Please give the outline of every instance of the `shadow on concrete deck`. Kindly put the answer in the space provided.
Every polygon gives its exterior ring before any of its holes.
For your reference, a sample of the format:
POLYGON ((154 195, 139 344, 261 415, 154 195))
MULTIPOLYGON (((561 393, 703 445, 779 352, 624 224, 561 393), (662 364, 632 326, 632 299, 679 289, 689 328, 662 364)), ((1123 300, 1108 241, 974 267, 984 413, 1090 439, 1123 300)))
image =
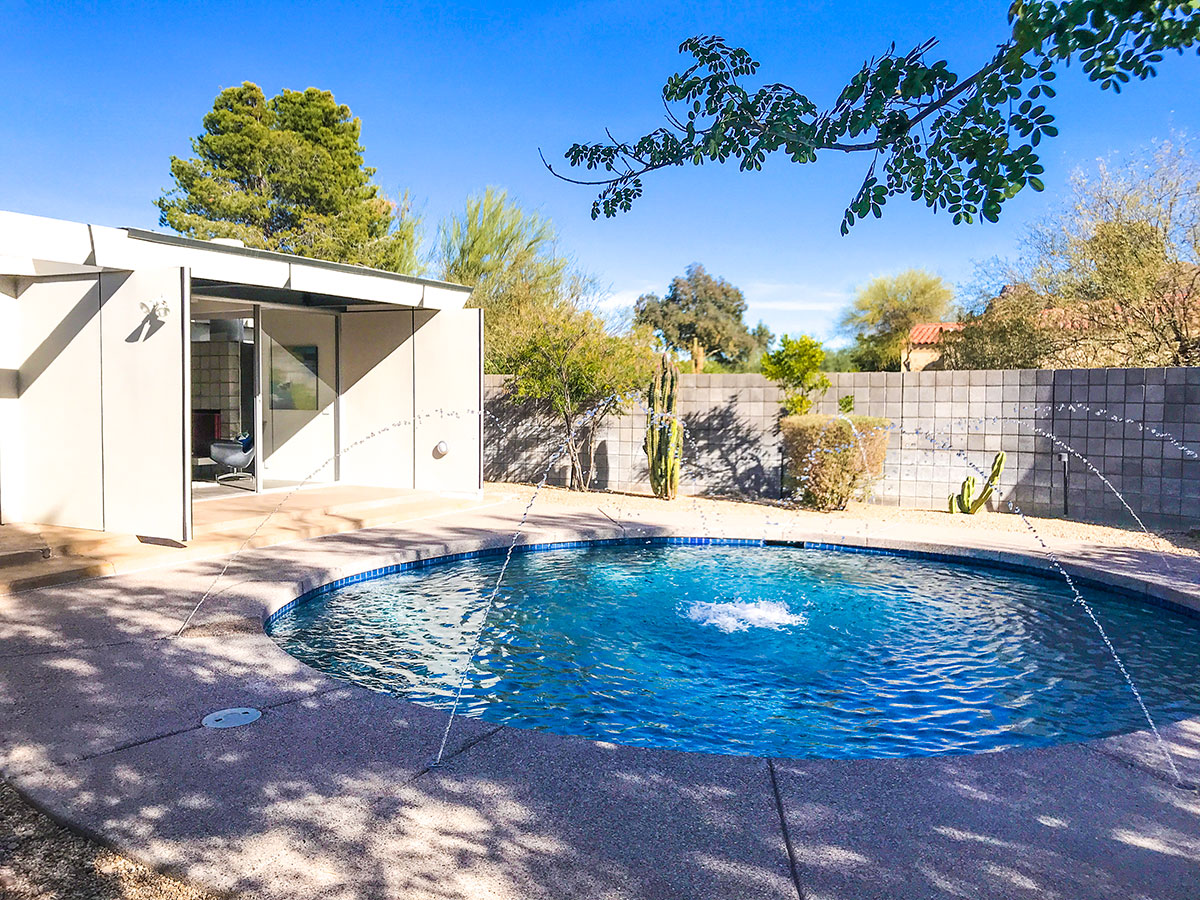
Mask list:
MULTIPOLYGON (((191 563, 181 572, 165 569, 0 598, 0 763, 6 776, 37 803, 150 862, 214 888, 248 896, 444 900, 475 898, 844 898, 1018 898, 1194 900, 1200 869, 1200 798, 1091 745, 1069 745, 1041 751, 907 760, 775 761, 627 748, 462 720, 454 727, 446 766, 430 770, 446 714, 339 683, 302 665, 253 630, 170 639, 207 584, 216 563, 191 563), (198 726, 203 714, 235 704, 263 708, 263 718, 245 728, 215 731, 198 726)), ((318 581, 389 542, 434 550, 464 541, 507 540, 496 519, 479 516, 471 526, 443 521, 425 527, 343 535, 247 555, 235 561, 216 601, 200 620, 210 624, 277 600, 268 581, 318 581)), ((554 516, 554 529, 613 530, 592 513, 554 516)))

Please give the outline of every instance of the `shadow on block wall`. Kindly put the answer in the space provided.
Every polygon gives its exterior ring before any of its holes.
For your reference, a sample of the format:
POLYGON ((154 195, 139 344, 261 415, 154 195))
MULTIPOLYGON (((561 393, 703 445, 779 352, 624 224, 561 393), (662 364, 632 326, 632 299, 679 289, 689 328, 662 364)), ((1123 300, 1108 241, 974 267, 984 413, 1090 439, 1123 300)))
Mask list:
POLYGON ((566 484, 566 467, 562 458, 555 460, 559 444, 545 411, 538 403, 516 400, 508 391, 490 392, 485 402, 484 433, 484 481, 502 481, 534 483, 540 480, 554 460, 554 472, 547 482, 553 484, 566 484))
POLYGON ((683 416, 686 437, 684 451, 683 491, 689 493, 759 498, 780 496, 781 470, 778 423, 768 432, 752 426, 738 415, 738 401, 731 397, 725 404, 702 412, 693 412, 683 416))
MULTIPOLYGON (((896 427, 882 479, 875 485, 873 503, 943 511, 965 477, 987 472, 1000 449, 1007 453, 1003 495, 1031 514, 1127 525, 1136 523, 1104 483, 1079 458, 1069 458, 1065 485, 1058 441, 1085 456, 1152 528, 1190 528, 1200 524, 1200 368, 1159 369, 952 371, 905 373, 831 373, 832 386, 813 411, 834 415, 839 397, 853 396, 857 414, 887 417, 896 427)), ((679 408, 687 427, 682 493, 766 498, 779 496, 779 390, 759 375, 685 375, 681 380, 679 408)), ((510 400, 502 376, 487 376, 486 479, 538 482, 560 443, 559 432, 544 411, 510 400)), ((648 492, 643 449, 645 415, 633 411, 607 419, 597 433, 594 488, 648 492)), ((566 467, 559 462, 548 482, 566 484, 566 467)), ((992 506, 1007 512, 1007 501, 992 506)))

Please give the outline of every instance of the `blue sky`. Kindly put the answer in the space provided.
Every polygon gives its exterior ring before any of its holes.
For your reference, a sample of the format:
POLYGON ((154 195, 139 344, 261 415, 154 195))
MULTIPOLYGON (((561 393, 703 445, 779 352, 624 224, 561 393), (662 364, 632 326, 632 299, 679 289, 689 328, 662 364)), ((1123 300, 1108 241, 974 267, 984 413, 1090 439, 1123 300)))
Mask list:
POLYGON ((839 311, 868 279, 919 265, 958 283, 970 277, 973 261, 1014 252, 1023 225, 1045 214, 1075 168, 1200 125, 1200 63, 1194 55, 1166 60, 1157 78, 1113 96, 1066 72, 1055 105, 1062 136, 1044 147, 1046 194, 1024 193, 1009 203, 1000 224, 952 227, 949 218, 897 199, 880 220, 860 223, 846 239, 838 235, 840 216, 868 162, 862 157, 831 157, 801 168, 776 159, 760 174, 710 166, 669 171, 649 179, 647 196, 628 214, 613 220, 590 220, 591 192, 553 179, 541 166, 539 147, 553 160, 574 140, 599 138, 607 125, 619 136, 638 136, 660 122, 659 90, 681 63, 678 42, 695 33, 719 33, 763 62, 762 79, 790 83, 820 102, 830 101, 865 58, 894 42, 902 49, 933 35, 941 39, 937 52, 962 72, 980 63, 1004 36, 1007 2, 632 3, 387 4, 295 3, 33 4, 0 0, 0 32, 7 36, 0 66, 0 208, 104 224, 158 227, 153 200, 169 184, 168 157, 185 154, 218 90, 250 79, 272 94, 283 88, 326 88, 361 117, 367 159, 386 191, 411 190, 430 227, 485 185, 498 185, 555 221, 563 248, 611 289, 611 305, 629 304, 643 290, 663 291, 671 277, 696 260, 745 290, 751 323, 763 318, 774 330, 828 336, 839 311))

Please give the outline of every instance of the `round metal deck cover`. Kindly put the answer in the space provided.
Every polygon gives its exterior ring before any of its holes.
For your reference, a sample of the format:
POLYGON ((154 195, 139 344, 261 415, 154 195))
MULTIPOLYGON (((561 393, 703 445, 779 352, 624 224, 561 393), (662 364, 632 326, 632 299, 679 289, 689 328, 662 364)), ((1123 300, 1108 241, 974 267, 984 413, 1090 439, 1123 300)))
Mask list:
POLYGON ((201 724, 205 727, 221 729, 242 726, 256 721, 261 715, 261 711, 253 708, 230 708, 214 712, 204 717, 201 724))

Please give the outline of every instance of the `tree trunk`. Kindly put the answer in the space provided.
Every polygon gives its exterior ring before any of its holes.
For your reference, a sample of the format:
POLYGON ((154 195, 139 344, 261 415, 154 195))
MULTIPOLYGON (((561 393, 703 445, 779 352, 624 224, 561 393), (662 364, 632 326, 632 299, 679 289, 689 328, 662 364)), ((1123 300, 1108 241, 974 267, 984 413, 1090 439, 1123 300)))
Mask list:
POLYGON ((697 339, 693 338, 691 343, 690 350, 693 372, 697 374, 702 373, 706 360, 706 352, 697 339))
POLYGON ((566 447, 570 466, 568 484, 569 490, 583 490, 582 483, 582 467, 579 453, 579 449, 575 434, 575 425, 570 416, 564 417, 566 432, 566 447))
POLYGON ((586 428, 584 439, 584 447, 586 450, 587 468, 583 470, 582 485, 582 490, 586 491, 590 491, 595 468, 595 450, 594 446, 595 428, 593 422, 591 426, 586 428))

